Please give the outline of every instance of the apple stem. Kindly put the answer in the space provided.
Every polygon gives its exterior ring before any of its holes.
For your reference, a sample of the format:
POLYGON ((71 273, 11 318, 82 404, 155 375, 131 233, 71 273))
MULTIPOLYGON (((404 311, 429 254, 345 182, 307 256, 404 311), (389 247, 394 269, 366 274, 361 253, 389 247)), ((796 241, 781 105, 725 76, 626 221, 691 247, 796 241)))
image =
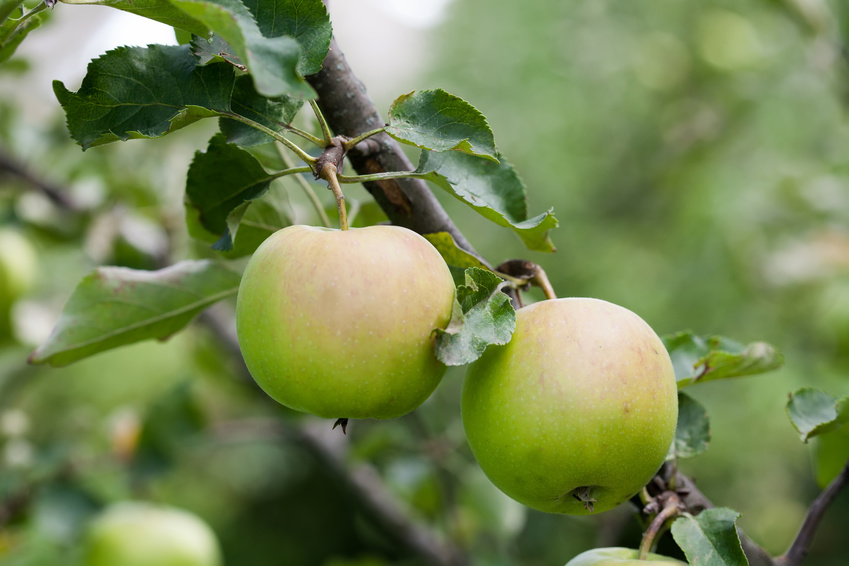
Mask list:
POLYGON ((664 504, 662 509, 653 519, 643 536, 639 549, 639 560, 646 560, 648 555, 656 541, 658 534, 662 531, 669 520, 679 515, 682 511, 683 507, 683 503, 675 492, 666 492, 658 496, 664 500, 664 504))
POLYGON ((337 167, 332 163, 326 162, 319 173, 320 178, 328 182, 328 186, 332 191, 336 200, 340 223, 341 230, 349 230, 344 196, 337 178, 337 167))
POLYGON ((530 281, 534 285, 540 287, 545 295, 546 299, 550 300, 558 298, 544 270, 541 266, 537 265, 536 268, 536 272, 530 281))
POLYGON ((512 259, 504 262, 495 268, 494 272, 501 277, 507 280, 515 290, 521 306, 521 300, 519 291, 527 289, 529 285, 534 285, 542 289, 546 299, 557 299, 556 294, 544 270, 539 265, 527 260, 517 259, 512 259))

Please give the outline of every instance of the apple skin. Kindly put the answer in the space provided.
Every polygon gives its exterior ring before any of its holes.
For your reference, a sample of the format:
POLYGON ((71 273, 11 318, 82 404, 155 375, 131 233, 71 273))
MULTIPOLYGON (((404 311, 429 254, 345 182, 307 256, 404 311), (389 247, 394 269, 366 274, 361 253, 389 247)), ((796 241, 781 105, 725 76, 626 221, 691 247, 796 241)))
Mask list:
POLYGON ((242 278, 237 301, 237 333, 245 362, 252 376, 264 391, 286 407, 328 418, 393 418, 408 413, 425 401, 438 385, 447 368, 433 355, 434 330, 449 325, 454 302, 455 286, 447 265, 433 246, 418 234, 403 227, 380 225, 343 231, 304 226, 291 226, 278 231, 263 242, 251 258, 242 278))
POLYGON ((11 335, 11 311, 14 303, 34 286, 38 270, 37 266, 38 260, 36 252, 29 240, 17 230, 10 228, 0 228, 0 338, 5 338, 11 335))
POLYGON ((649 553, 646 560, 639 560, 639 550, 617 547, 610 548, 603 548, 593 549, 580 554, 568 562, 565 566, 668 566, 672 564, 687 566, 684 562, 665 556, 649 553))
POLYGON ((222 566, 222 560, 218 542, 211 529, 195 515, 183 510, 140 502, 121 502, 110 506, 93 520, 87 531, 84 547, 84 566, 222 566))
POLYGON ((641 318, 625 308, 598 299, 567 298, 539 302, 518 310, 515 333, 508 345, 488 348, 482 357, 468 367, 462 393, 462 417, 467 439, 480 466, 493 483, 511 497, 529 507, 546 512, 581 515, 608 510, 627 500, 648 482, 662 465, 673 439, 677 422, 677 388, 672 364, 661 340, 641 318), (576 497, 582 491, 594 500, 591 509, 576 497))

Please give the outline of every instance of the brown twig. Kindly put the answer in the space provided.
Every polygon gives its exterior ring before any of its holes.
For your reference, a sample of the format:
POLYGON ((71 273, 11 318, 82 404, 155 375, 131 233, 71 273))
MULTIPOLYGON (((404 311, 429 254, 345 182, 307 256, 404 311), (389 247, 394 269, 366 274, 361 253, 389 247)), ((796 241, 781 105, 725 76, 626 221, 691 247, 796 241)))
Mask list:
MULTIPOLYGON (((675 482, 676 488, 680 494, 683 494, 681 498, 687 511, 693 514, 697 514, 703 510, 714 507, 714 505, 695 485, 692 479, 679 472, 676 472, 675 482)), ((738 534, 745 554, 749 562, 749 566, 774 566, 774 559, 761 547, 738 529, 738 534)))
MULTIPOLYGON (((336 134, 354 138, 383 125, 384 121, 362 84, 350 68, 343 53, 334 39, 320 72, 306 78, 319 95, 318 104, 328 124, 336 134)), ((404 226, 422 234, 442 232, 450 233, 459 247, 488 264, 475 250, 447 214, 423 180, 406 178, 364 183, 365 188, 371 193, 393 224, 404 226)), ((357 173, 363 175, 393 171, 412 171, 414 167, 395 141, 383 132, 376 135, 353 147, 348 155, 350 162, 357 173)))
POLYGON ((19 179, 48 198, 53 204, 62 209, 69 211, 78 211, 79 207, 68 197, 65 189, 47 180, 37 176, 32 173, 21 163, 0 148, 0 176, 5 174, 19 179))
POLYGON ((649 553, 653 548, 659 535, 673 517, 677 517, 682 511, 684 507, 679 495, 673 491, 665 491, 658 498, 658 502, 660 506, 660 510, 655 516, 644 533, 639 550, 639 560, 646 560, 649 553))
POLYGON ((785 554, 773 560, 776 566, 799 566, 807 555, 817 529, 827 509, 849 482, 849 460, 839 475, 826 487, 809 507, 807 515, 797 536, 785 554))
POLYGON ((254 440, 261 437, 296 443, 309 452, 321 467, 335 478, 336 483, 352 495, 362 510, 382 529, 408 551, 416 555, 423 563, 436 566, 463 566, 468 563, 464 554, 454 546, 443 542, 424 525, 415 522, 395 497, 389 492, 377 471, 368 464, 350 464, 346 459, 347 444, 341 435, 335 434, 325 420, 316 420, 305 425, 295 426, 279 419, 249 419, 219 423, 215 427, 215 433, 220 438, 232 441, 243 437, 254 440))

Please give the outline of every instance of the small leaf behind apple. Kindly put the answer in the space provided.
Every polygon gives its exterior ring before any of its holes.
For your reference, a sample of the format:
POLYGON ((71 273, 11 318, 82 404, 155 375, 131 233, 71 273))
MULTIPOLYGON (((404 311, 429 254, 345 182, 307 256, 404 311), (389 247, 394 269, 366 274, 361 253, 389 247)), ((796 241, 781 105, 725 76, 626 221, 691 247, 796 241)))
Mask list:
POLYGON ((508 296, 500 291, 505 282, 490 271, 472 267, 465 271, 465 284, 457 287, 457 298, 451 322, 445 330, 438 329, 435 350, 437 358, 445 364, 451 366, 463 365, 478 359, 490 344, 501 345, 508 343, 515 329, 516 315, 508 296))
POLYGON ((849 396, 838 399, 825 392, 810 388, 802 388, 791 395, 786 406, 787 414, 799 434, 802 441, 806 442, 812 437, 836 430, 849 421, 849 396))
POLYGON ((662 339, 672 360, 679 389, 697 383, 726 378, 754 375, 771 371, 780 368, 784 362, 783 355, 773 346, 764 342, 755 342, 745 345, 722 336, 698 336, 688 331, 665 336, 662 339))
POLYGON ((671 530, 674 539, 684 552, 691 566, 749 566, 741 545, 736 526, 736 521, 740 514, 730 508, 712 508, 704 511, 696 516, 685 514, 674 521, 671 530))
POLYGON ((439 252, 449 266, 465 269, 465 268, 474 267, 482 269, 489 269, 480 260, 473 255, 459 247, 450 233, 446 232, 437 232, 423 235, 439 252))
POLYGON ((678 392, 678 418, 674 441, 670 456, 676 456, 680 458, 688 458, 696 456, 706 451, 711 437, 709 421, 707 412, 703 405, 685 393, 678 392))
POLYGON ((268 217, 267 224, 250 212, 261 212, 251 204, 265 194, 275 177, 267 173, 253 155, 235 145, 226 142, 223 134, 217 134, 210 141, 207 151, 196 153, 187 175, 185 205, 190 232, 194 237, 205 240, 213 239, 215 249, 226 252, 233 250, 239 226, 252 218, 255 225, 267 226, 265 233, 252 248, 243 246, 230 256, 250 254, 262 240, 276 230, 289 224, 288 219, 268 217))

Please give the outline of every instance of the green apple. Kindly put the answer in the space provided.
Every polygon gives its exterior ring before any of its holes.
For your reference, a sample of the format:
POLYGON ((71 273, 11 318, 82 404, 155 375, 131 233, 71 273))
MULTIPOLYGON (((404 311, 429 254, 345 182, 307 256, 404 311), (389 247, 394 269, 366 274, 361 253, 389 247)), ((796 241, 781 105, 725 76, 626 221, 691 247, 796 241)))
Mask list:
POLYGON ((612 547, 610 548, 603 548, 593 549, 580 554, 568 562, 565 566, 667 566, 671 564, 686 566, 686 563, 675 559, 660 555, 649 553, 646 560, 639 560, 639 550, 619 547, 612 547))
POLYGON ((0 335, 8 335, 10 327, 10 312, 15 301, 32 287, 35 282, 37 270, 37 255, 31 243, 19 231, 6 227, 0 229, 0 335))
POLYGON ((661 340, 643 320, 629 310, 598 299, 570 298, 543 301, 518 310, 515 333, 508 345, 488 348, 480 359, 469 366, 462 391, 462 417, 467 439, 479 464, 491 481, 509 496, 530 507, 549 513, 586 514, 614 508, 640 490, 659 469, 673 440, 677 419, 677 389, 672 364, 661 340))
POLYGON ((237 300, 237 333, 245 363, 257 383, 274 399, 290 408, 328 418, 393 418, 412 411, 431 395, 447 369, 433 355, 434 329, 447 327, 453 309, 455 288, 448 266, 433 246, 417 233, 397 226, 380 225, 343 231, 297 225, 282 229, 265 240, 250 259, 243 276, 237 300))
POLYGON ((123 502, 112 505, 93 520, 87 531, 84 548, 84 566, 221 566, 222 560, 218 542, 211 529, 198 517, 183 510, 140 502, 123 502))

